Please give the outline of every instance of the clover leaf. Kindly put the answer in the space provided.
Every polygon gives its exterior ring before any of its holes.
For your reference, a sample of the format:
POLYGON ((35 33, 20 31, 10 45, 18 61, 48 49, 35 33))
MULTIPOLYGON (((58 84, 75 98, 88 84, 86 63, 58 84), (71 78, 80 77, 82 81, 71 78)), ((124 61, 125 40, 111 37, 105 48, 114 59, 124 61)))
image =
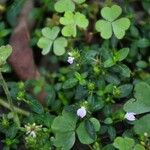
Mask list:
POLYGON ((127 112, 133 112, 137 114, 141 114, 143 113, 150 112, 150 99, 149 101, 150 95, 150 85, 148 85, 148 84, 144 82, 139 82, 141 83, 137 83, 135 86, 135 93, 134 95, 135 99, 133 98, 126 102, 124 106, 124 110, 127 112))
POLYGON ((145 149, 142 145, 138 144, 135 144, 135 143, 134 139, 126 137, 117 137, 114 141, 113 146, 119 150, 145 150, 145 149))
POLYGON ((60 148, 60 146, 62 150, 67 150, 72 149, 70 148, 74 145, 75 141, 75 130, 77 121, 77 117, 73 114, 69 112, 64 110, 61 116, 56 117, 53 122, 51 127, 53 132, 55 133, 55 137, 53 141, 53 142, 55 146, 60 148))
POLYGON ((56 26, 52 28, 52 29, 48 27, 46 27, 43 29, 42 30, 42 36, 39 40, 37 44, 39 47, 43 49, 42 52, 43 55, 45 55, 49 53, 51 49, 51 48, 53 44, 53 50, 55 54, 59 56, 64 54, 65 52, 65 48, 67 45, 68 44, 66 39, 63 37, 59 37, 57 38, 58 35, 60 31, 60 28, 56 26))
POLYGON ((117 137, 114 141, 113 146, 118 149, 121 150, 129 150, 133 149, 134 143, 135 143, 133 139, 126 137, 122 138, 124 137, 117 137))
POLYGON ((102 38, 107 39, 108 39, 112 36, 113 32, 114 34, 118 39, 122 39, 124 37, 125 33, 125 31, 129 28, 130 24, 130 20, 127 18, 123 17, 119 19, 116 19, 121 15, 122 11, 121 7, 117 5, 113 5, 112 7, 104 7, 101 11, 101 16, 105 19, 101 19, 97 21, 95 27, 97 31, 101 33, 102 38))
POLYGON ((78 12, 75 13, 75 14, 70 11, 66 12, 65 11, 64 17, 61 17, 60 19, 60 23, 64 25, 65 25, 62 30, 62 34, 67 37, 74 36, 72 37, 76 37, 77 32, 76 29, 77 25, 79 28, 86 29, 89 23, 89 22, 86 17, 82 14, 78 12))
POLYGON ((57 147, 61 148, 63 150, 68 150, 72 148, 75 142, 75 135, 76 133, 81 143, 85 144, 89 144, 93 143, 96 139, 97 138, 96 133, 97 132, 99 131, 101 126, 99 121, 95 118, 91 118, 88 120, 81 122, 77 128, 76 129, 77 121, 77 115, 69 111, 63 110, 62 115, 60 115, 54 119, 52 124, 51 127, 52 130, 55 135, 55 136, 53 140, 53 144, 57 147))
POLYGON ((12 47, 9 45, 5 45, 7 46, 1 46, 0 49, 0 66, 4 65, 5 64, 7 59, 10 55, 12 52, 12 47))
POLYGON ((54 6, 56 11, 61 13, 64 12, 69 11, 73 12, 75 9, 75 3, 80 4, 86 1, 84 0, 58 0, 55 4, 54 6))

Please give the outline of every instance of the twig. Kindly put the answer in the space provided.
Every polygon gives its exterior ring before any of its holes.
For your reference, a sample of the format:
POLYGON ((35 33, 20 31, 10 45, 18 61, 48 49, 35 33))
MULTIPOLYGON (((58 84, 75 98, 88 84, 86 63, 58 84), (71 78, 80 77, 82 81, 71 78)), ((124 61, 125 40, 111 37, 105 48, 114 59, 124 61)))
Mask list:
MULTIPOLYGON (((16 113, 26 116, 29 116, 31 114, 29 112, 14 106, 13 107, 16 113)), ((10 105, 6 102, 4 102, 6 101, 0 98, 0 105, 1 105, 6 108, 10 110, 11 110, 10 107, 10 105)))
POLYGON ((20 125, 20 123, 19 118, 13 106, 13 104, 11 96, 7 86, 7 84, 4 79, 2 74, 0 71, 0 79, 2 82, 2 86, 6 95, 7 99, 9 103, 10 110, 13 112, 14 116, 14 120, 19 127, 20 125))

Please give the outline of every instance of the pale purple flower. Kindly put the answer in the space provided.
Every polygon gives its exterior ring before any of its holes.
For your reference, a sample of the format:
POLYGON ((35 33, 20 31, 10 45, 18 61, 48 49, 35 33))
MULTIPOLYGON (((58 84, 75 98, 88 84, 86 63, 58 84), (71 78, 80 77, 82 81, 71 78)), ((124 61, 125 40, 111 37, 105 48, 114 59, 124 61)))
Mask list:
POLYGON ((78 117, 84 118, 85 117, 87 112, 85 108, 85 107, 82 106, 82 107, 77 110, 77 116, 80 116, 78 117))
POLYGON ((67 61, 69 64, 73 64, 74 60, 74 57, 70 56, 69 56, 67 60, 67 61))
POLYGON ((135 118, 136 113, 132 112, 128 112, 125 114, 125 118, 130 121, 135 121, 136 117, 135 118))

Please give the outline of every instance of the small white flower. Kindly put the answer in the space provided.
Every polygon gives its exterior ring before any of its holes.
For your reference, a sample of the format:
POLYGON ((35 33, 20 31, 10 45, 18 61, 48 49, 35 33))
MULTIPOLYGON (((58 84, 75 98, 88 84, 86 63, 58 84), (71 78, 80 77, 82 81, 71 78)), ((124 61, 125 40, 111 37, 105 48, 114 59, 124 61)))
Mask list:
POLYGON ((32 131, 28 134, 34 138, 36 137, 36 135, 35 131, 32 131))
POLYGON ((132 112, 128 112, 125 114, 125 118, 130 121, 135 121, 136 117, 135 118, 136 113, 132 112))
POLYGON ((70 56, 69 56, 67 60, 67 61, 69 64, 73 64, 74 60, 74 57, 70 56))
POLYGON ((78 117, 84 118, 85 117, 87 112, 85 108, 85 107, 82 106, 82 107, 77 110, 77 116, 80 116, 78 117))
POLYGON ((29 124, 25 125, 26 134, 31 137, 35 138, 38 131, 40 131, 42 127, 42 125, 36 125, 34 122, 33 124, 29 124))

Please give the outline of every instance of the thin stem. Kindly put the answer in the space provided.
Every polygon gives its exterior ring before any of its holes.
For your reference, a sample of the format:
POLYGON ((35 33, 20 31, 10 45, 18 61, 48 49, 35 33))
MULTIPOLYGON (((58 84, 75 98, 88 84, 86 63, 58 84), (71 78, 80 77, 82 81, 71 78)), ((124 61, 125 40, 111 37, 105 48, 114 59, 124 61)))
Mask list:
POLYGON ((91 150, 93 149, 91 145, 88 145, 88 146, 90 149, 91 150))
MULTIPOLYGON (((26 116, 29 116, 31 114, 29 112, 14 106, 13 107, 16 113, 26 116)), ((1 105, 6 108, 10 110, 10 104, 9 104, 2 99, 0 97, 0 105, 1 105)))
POLYGON ((14 115, 14 121, 18 124, 16 125, 20 126, 20 123, 19 118, 14 108, 12 99, 8 88, 7 84, 4 79, 2 74, 0 71, 0 79, 2 82, 2 86, 6 95, 7 99, 9 103, 10 109, 13 113, 14 115))

